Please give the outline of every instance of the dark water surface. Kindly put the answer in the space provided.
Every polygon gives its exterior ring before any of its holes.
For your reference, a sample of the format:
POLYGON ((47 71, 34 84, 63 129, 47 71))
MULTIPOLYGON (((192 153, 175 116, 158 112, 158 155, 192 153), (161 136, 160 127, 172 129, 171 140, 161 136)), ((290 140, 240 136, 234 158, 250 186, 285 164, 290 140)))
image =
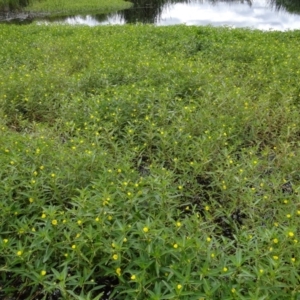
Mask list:
POLYGON ((141 23, 150 23, 158 25, 172 25, 176 24, 197 25, 227 26, 234 27, 245 27, 263 30, 278 30, 283 31, 291 29, 300 29, 300 0, 132 0, 134 4, 132 8, 112 14, 102 15, 70 16, 70 17, 51 19, 41 19, 37 21, 40 24, 57 22, 67 24, 79 24, 92 26, 112 24, 141 23))

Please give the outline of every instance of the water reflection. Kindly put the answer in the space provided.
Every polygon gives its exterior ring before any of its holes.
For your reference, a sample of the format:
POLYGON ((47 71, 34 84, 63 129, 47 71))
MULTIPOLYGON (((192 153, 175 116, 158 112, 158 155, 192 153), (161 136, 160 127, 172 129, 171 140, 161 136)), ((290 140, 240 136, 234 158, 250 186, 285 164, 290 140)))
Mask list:
POLYGON ((255 0, 190 0, 132 0, 130 1, 134 3, 133 9, 125 10, 120 14, 124 19, 126 23, 133 23, 137 22, 148 23, 158 23, 160 20, 163 14, 168 8, 173 9, 173 7, 179 4, 185 4, 184 7, 198 6, 199 7, 207 5, 213 6, 214 5, 218 6, 223 3, 233 6, 242 5, 247 5, 251 8, 254 3, 257 7, 266 6, 266 10, 270 10, 274 9, 278 11, 287 11, 293 13, 300 13, 300 0, 265 0, 263 1, 255 0))
MULTIPOLYGON (((133 9, 124 10, 121 14, 124 19, 127 23, 134 23, 138 22, 147 23, 157 23, 159 20, 161 15, 166 8, 174 5, 178 3, 183 3, 188 5, 191 3, 195 2, 195 0, 155 0, 151 1, 147 0, 133 0, 134 6, 133 4, 133 9)), ((201 3, 200 1, 197 2, 201 3)), ((217 0, 212 0, 215 1, 217 0)))
POLYGON ((133 0, 134 4, 133 8, 109 15, 83 16, 75 16, 64 19, 56 20, 64 23, 73 24, 85 24, 91 26, 110 24, 141 23, 153 23, 159 25, 171 25, 176 24, 199 25, 228 26, 235 27, 247 27, 265 30, 273 29, 276 30, 300 29, 300 14, 296 14, 300 9, 300 0, 158 0, 154 1, 146 0, 133 0))
POLYGON ((300 16, 289 13, 283 9, 279 11, 274 8, 269 6, 264 0, 254 0, 251 4, 234 1, 228 2, 218 2, 212 6, 210 1, 203 1, 202 5, 197 5, 200 3, 192 3, 188 6, 182 4, 178 4, 167 10, 164 10, 162 14, 161 13, 160 25, 168 25, 182 23, 189 25, 206 25, 210 24, 216 26, 246 27, 264 30, 274 29, 275 30, 283 30, 300 28, 300 16))
POLYGON ((157 23, 160 21, 161 17, 165 10, 173 8, 176 4, 185 4, 185 6, 190 6, 195 4, 196 2, 198 6, 204 5, 202 4, 216 5, 219 3, 224 2, 228 4, 233 3, 246 3, 251 6, 252 4, 252 0, 197 0, 199 1, 193 0, 156 0, 152 1, 146 0, 135 0, 131 1, 134 3, 133 9, 126 10, 121 13, 126 23, 133 23, 137 22, 148 23, 157 23))
POLYGON ((300 0, 270 0, 269 2, 271 5, 272 6, 276 8, 276 10, 285 10, 291 13, 295 13, 300 14, 300 0))

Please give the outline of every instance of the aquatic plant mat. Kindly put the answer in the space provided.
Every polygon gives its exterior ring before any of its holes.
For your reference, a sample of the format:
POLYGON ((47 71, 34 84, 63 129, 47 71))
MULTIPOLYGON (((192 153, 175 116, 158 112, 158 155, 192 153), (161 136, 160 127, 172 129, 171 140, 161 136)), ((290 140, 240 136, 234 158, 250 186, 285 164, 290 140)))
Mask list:
POLYGON ((300 161, 299 156, 300 117, 299 111, 300 89, 300 32, 265 32, 237 29, 176 26, 172 27, 136 26, 97 27, 43 26, 31 25, 22 27, 0 25, 0 196, 0 299, 206 299, 295 299, 299 298, 300 161))

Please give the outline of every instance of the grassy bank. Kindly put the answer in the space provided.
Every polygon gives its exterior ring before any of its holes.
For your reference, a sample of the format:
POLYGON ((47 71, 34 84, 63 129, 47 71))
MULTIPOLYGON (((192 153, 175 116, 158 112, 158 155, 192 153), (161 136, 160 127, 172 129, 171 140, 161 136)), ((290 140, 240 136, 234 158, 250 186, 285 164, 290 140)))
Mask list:
POLYGON ((87 1, 83 0, 44 0, 40 1, 36 0, 0 0, 0 10, 17 9, 23 9, 30 12, 37 13, 48 13, 54 16, 58 16, 74 14, 101 13, 106 13, 128 8, 132 5, 130 2, 126 2, 122 0, 91 0, 87 1))
POLYGON ((299 194, 300 174, 299 145, 300 123, 299 106, 300 58, 299 54, 300 32, 265 32, 204 27, 184 27, 125 26, 107 27, 31 26, 21 27, 0 25, 0 209, 0 299, 7 299, 12 295, 25 299, 46 299, 50 295, 64 299, 96 299, 113 291, 113 299, 295 299, 299 294, 299 242, 300 209, 299 194))
POLYGON ((31 12, 41 13, 46 12, 50 13, 52 16, 67 15, 73 14, 98 13, 106 13, 128 8, 133 4, 122 0, 88 0, 90 1, 80 0, 75 1, 73 0, 45 0, 43 1, 34 1, 25 9, 31 12))

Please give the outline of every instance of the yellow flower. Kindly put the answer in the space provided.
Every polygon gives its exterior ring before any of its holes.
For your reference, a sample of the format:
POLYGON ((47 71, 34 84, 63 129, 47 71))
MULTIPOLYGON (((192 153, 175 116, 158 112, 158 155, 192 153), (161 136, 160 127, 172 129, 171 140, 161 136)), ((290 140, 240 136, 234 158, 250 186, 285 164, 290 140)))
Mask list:
POLYGON ((215 254, 213 252, 211 255, 211 258, 214 258, 215 256, 215 254))
POLYGON ((24 253, 22 251, 17 251, 17 256, 20 256, 24 253))
POLYGON ((123 240, 123 242, 127 242, 127 238, 125 237, 123 240))
POLYGON ((118 259, 118 255, 116 254, 114 254, 113 257, 114 260, 117 260, 118 259))
POLYGON ((180 184, 178 187, 179 190, 182 190, 183 188, 180 184))
POLYGON ((211 240, 210 236, 209 238, 208 236, 206 240, 208 241, 206 242, 208 242, 212 241, 211 240))
POLYGON ((294 233, 293 232, 289 232, 288 235, 290 237, 294 237, 294 233))
POLYGON ((111 220, 114 218, 112 216, 108 216, 108 220, 112 221, 111 220))
POLYGON ((178 244, 175 243, 173 246, 176 250, 178 248, 178 244))
POLYGON ((210 210, 210 207, 209 206, 205 206, 205 210, 208 211, 210 210))
POLYGON ((46 218, 46 214, 44 212, 41 217, 42 218, 44 218, 42 219, 46 218))
POLYGON ((273 256, 273 258, 274 260, 278 260, 280 258, 277 256, 273 256))
POLYGON ((117 275, 120 276, 121 274, 121 268, 117 268, 116 271, 117 275))
POLYGON ((287 204, 288 202, 289 201, 285 199, 283 202, 285 203, 283 204, 287 204))
POLYGON ((179 227, 181 226, 181 224, 178 220, 178 222, 176 222, 176 226, 179 227))
POLYGON ((8 243, 8 239, 3 239, 3 241, 5 244, 8 243))
POLYGON ((135 280, 136 278, 135 274, 134 276, 133 274, 131 277, 131 280, 135 280))
POLYGON ((33 198, 29 198, 29 202, 32 203, 34 202, 34 199, 33 198))
POLYGON ((40 274, 43 276, 47 275, 46 274, 46 271, 44 270, 42 270, 40 274))
POLYGON ((82 223, 81 219, 80 221, 79 219, 77 222, 78 225, 81 225, 82 223))
POLYGON ((51 175, 52 179, 53 178, 56 176, 53 172, 51 175))
POLYGON ((55 220, 52 220, 51 224, 52 222, 52 225, 56 226, 58 224, 57 220, 53 219, 55 220))
POLYGON ((291 218, 291 215, 289 214, 286 215, 287 218, 291 218))
POLYGON ((223 270, 223 272, 227 272, 228 271, 227 267, 224 267, 223 270))
POLYGON ((296 259, 294 257, 290 259, 292 260, 291 261, 294 263, 296 259))
POLYGON ((177 287, 178 290, 182 289, 182 285, 180 284, 178 284, 177 287))
POLYGON ((273 242, 276 244, 278 243, 278 239, 276 238, 272 240, 274 241, 273 242))
POLYGON ((149 228, 148 227, 144 227, 143 230, 146 234, 149 230, 149 228))
POLYGON ((76 245, 74 243, 72 246, 72 249, 76 249, 76 245))
POLYGON ((94 219, 96 220, 94 221, 99 222, 100 219, 98 217, 94 219))
POLYGON ((263 271, 265 270, 261 269, 259 270, 260 274, 263 274, 265 272, 263 271))
POLYGON ((236 291, 235 288, 232 288, 231 291, 233 293, 237 292, 236 291))

